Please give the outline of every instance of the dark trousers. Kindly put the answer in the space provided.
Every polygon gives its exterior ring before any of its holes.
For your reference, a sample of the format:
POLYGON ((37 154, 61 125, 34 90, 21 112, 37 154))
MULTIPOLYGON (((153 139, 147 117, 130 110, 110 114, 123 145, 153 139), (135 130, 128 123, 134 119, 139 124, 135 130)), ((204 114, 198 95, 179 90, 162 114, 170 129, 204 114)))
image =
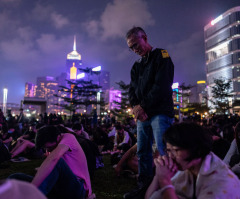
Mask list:
MULTIPOLYGON (((54 198, 69 199, 67 198, 76 199, 84 199, 86 194, 86 192, 84 188, 84 180, 80 179, 79 179, 74 175, 72 171, 63 159, 60 159, 52 171, 45 179, 38 188, 41 191, 49 198, 54 198)), ((31 182, 33 178, 34 177, 21 173, 15 173, 17 174, 13 174, 8 178, 12 178, 25 181, 31 182)))

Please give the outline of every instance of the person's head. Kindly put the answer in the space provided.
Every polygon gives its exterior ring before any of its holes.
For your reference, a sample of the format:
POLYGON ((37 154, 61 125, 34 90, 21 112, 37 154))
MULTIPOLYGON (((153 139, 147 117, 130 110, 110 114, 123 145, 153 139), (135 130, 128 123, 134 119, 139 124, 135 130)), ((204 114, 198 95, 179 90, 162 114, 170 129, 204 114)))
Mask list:
POLYGON ((56 126, 48 125, 49 126, 44 126, 39 129, 36 136, 35 144, 37 149, 41 148, 45 148, 46 150, 50 152, 56 148, 60 140, 60 136, 61 134, 59 130, 56 126))
POLYGON ((151 50, 152 48, 148 42, 146 33, 145 32, 141 27, 134 27, 128 31, 126 35, 126 37, 127 43, 129 48, 137 54, 143 57, 144 56, 148 54, 151 50))
POLYGON ((74 131, 76 135, 81 135, 82 131, 82 124, 81 124, 78 122, 74 124, 72 128, 74 131))
POLYGON ((36 133, 37 132, 36 125, 35 124, 31 124, 29 127, 29 131, 32 131, 36 133))
POLYGON ((180 170, 184 170, 189 168, 195 160, 202 160, 208 155, 211 150, 213 142, 212 138, 208 130, 199 125, 195 123, 180 123, 174 125, 167 129, 163 136, 163 139, 166 144, 166 150, 168 155, 175 161, 177 165, 180 170))
POLYGON ((37 130, 44 126, 46 124, 42 123, 37 123, 36 126, 36 130, 37 130))
POLYGON ((122 125, 118 124, 116 125, 115 126, 116 130, 118 134, 118 135, 122 136, 124 132, 124 129, 122 125))

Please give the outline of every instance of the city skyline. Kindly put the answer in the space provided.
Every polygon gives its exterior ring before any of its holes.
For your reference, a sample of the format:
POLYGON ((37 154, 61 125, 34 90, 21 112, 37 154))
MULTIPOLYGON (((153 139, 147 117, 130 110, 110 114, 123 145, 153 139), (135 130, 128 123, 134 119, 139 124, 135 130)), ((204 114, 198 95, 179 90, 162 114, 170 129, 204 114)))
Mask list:
MULTIPOLYGON (((0 20, 1 24, 0 31, 1 35, 0 42, 0 89, 8 87, 8 102, 20 103, 24 95, 25 82, 29 82, 36 83, 36 78, 40 76, 51 76, 55 77, 65 71, 66 55, 72 51, 72 47, 74 35, 76 35, 77 46, 77 50, 82 56, 83 67, 93 67, 101 65, 103 69, 111 72, 111 87, 116 87, 115 82, 122 80, 128 83, 130 80, 130 71, 133 63, 139 57, 128 51, 125 39, 125 35, 126 31, 135 25, 143 27, 148 35, 149 42, 152 46, 167 49, 175 65, 175 76, 174 81, 189 84, 194 84, 199 80, 206 79, 205 68, 204 39, 204 26, 221 14, 232 8, 240 5, 239 1, 235 0, 190 1, 190 0, 183 1, 171 0, 167 1, 125 0, 104 0, 77 1, 71 0, 67 1, 59 0, 46 1, 18 0, 0 0, 0 20)), ((0 102, 2 102, 3 95, 0 91, 0 102)))

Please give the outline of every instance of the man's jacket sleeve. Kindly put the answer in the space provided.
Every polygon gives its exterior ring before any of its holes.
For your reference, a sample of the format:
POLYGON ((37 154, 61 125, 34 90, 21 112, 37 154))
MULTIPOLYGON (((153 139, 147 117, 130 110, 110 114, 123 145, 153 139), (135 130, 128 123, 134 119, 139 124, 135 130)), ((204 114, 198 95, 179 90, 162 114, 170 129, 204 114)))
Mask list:
POLYGON ((140 104, 140 102, 137 97, 135 93, 136 93, 135 89, 137 89, 137 78, 136 80, 137 76, 135 68, 137 66, 134 64, 131 70, 131 80, 129 90, 129 100, 130 104, 132 107, 136 105, 140 104))

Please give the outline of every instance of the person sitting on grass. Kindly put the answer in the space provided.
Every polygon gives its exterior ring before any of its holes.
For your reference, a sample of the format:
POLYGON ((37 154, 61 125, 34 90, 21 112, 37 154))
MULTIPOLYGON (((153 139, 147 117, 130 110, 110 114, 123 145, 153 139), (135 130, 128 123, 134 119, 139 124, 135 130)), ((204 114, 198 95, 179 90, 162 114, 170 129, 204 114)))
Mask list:
POLYGON ((120 152, 122 149, 125 153, 131 146, 131 138, 129 136, 128 132, 125 131, 122 125, 121 126, 120 124, 115 126, 116 130, 114 142, 114 146, 113 151, 116 152, 120 152))
POLYGON ((43 162, 34 177, 31 177, 24 174, 14 174, 9 178, 15 178, 24 180, 29 181, 36 186, 47 196, 51 198, 77 199, 94 198, 92 192, 90 178, 88 170, 87 161, 84 153, 81 147, 74 136, 74 135, 67 133, 61 134, 57 127, 53 126, 44 126, 38 130, 36 138, 36 148, 44 148, 50 153, 47 157, 43 162))
POLYGON ((36 132, 37 134, 37 129, 38 129, 44 125, 38 124, 39 125, 31 124, 23 134, 22 136, 21 134, 21 136, 17 138, 17 141, 21 140, 25 139, 23 140, 28 140, 34 142, 35 142, 36 132))
POLYGON ((84 130, 83 125, 78 122, 74 124, 72 128, 72 129, 77 136, 80 136, 86 139, 89 139, 89 136, 87 132, 85 131, 84 130))
POLYGON ((153 160, 156 166, 156 170, 154 178, 145 195, 145 199, 161 199, 169 198, 173 199, 178 198, 192 198, 205 199, 216 198, 220 199, 231 198, 240 198, 240 182, 236 175, 230 170, 226 164, 211 151, 213 141, 209 132, 201 126, 194 123, 180 123, 172 126, 164 133, 163 138, 166 144, 166 151, 167 155, 161 156, 153 160))
POLYGON ((2 127, 1 128, 0 134, 0 138, 7 148, 9 149, 11 148, 11 144, 13 141, 15 137, 13 131, 14 133, 14 129, 9 129, 7 123, 3 123, 2 127))
POLYGON ((240 179, 240 122, 238 122, 234 128, 235 138, 232 142, 230 147, 226 155, 223 160, 231 169, 240 179))
MULTIPOLYGON (((114 168, 115 170, 116 175, 119 176, 122 174, 126 173, 130 174, 129 177, 134 177, 138 176, 138 166, 137 147, 137 143, 136 143, 124 154, 114 168), (137 175, 132 175, 135 174, 137 175)), ((153 152, 153 156, 154 158, 159 156, 159 152, 156 149, 152 148, 153 152)), ((153 164, 153 173, 155 169, 154 163, 153 164)), ((139 194, 140 196, 142 192, 140 192, 139 194)), ((138 197, 138 195, 134 196, 137 197, 138 197)))
POLYGON ((117 164, 115 168, 116 175, 119 176, 121 176, 120 175, 124 169, 128 169, 129 170, 136 174, 138 173, 138 160, 136 155, 137 151, 137 144, 136 144, 133 146, 125 153, 117 164))
POLYGON ((37 131, 42 125, 38 125, 37 128, 35 125, 31 125, 28 131, 25 132, 24 135, 20 136, 16 141, 14 145, 14 146, 10 152, 11 154, 11 158, 13 158, 23 153, 31 158, 35 159, 36 158, 42 158, 44 154, 42 149, 36 149, 35 146, 35 139, 37 131))

